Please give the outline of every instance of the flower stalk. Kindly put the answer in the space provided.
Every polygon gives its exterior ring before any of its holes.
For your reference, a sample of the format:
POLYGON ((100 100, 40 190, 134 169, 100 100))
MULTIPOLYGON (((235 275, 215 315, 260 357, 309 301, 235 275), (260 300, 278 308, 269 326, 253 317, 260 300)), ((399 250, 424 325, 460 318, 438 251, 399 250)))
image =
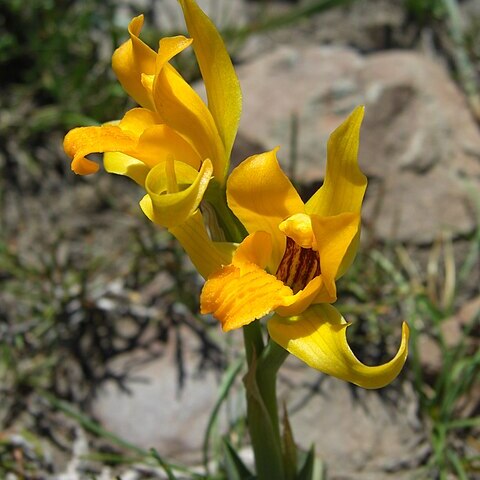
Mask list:
MULTIPOLYGON (((258 480, 285 479, 277 398, 277 372, 289 354, 287 351, 270 339, 265 346, 261 324, 257 322, 253 322, 243 327, 244 346, 247 364, 247 373, 244 378, 247 406, 247 423, 255 460, 256 471, 258 480)), ((223 205, 224 220, 231 220, 224 223, 226 235, 229 240, 241 241, 245 236, 239 232, 238 222, 225 202, 215 203, 216 206, 223 205)))

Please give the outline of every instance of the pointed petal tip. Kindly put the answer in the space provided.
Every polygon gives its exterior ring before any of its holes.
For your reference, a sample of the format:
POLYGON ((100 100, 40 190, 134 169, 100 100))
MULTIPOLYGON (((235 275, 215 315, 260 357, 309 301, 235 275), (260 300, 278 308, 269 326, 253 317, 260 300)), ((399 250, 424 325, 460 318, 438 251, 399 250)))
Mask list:
POLYGON ((404 348, 404 352, 405 360, 408 354, 408 345, 410 330, 408 325, 406 322, 402 322, 402 332, 401 345, 399 350, 402 351, 404 348))
POLYGON ((129 34, 135 36, 139 36, 141 30, 143 26, 144 22, 145 19, 144 14, 139 14, 141 15, 136 16, 131 19, 129 23, 128 30, 129 34))
POLYGON ((359 126, 362 122, 364 117, 365 111, 365 106, 363 105, 359 105, 353 109, 346 121, 345 124, 355 126, 359 126))

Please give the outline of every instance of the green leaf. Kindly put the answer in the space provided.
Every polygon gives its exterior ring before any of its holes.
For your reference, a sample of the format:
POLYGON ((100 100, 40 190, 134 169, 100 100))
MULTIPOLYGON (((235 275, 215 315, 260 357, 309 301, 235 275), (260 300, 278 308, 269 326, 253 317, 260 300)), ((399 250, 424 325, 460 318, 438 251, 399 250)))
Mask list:
POLYGON ((163 460, 163 459, 159 454, 154 448, 151 448, 150 451, 151 455, 156 459, 167 475, 168 479, 169 480, 177 480, 170 467, 167 462, 163 460))
POLYGON ((262 480, 267 479, 284 480, 282 456, 279 434, 272 422, 270 413, 261 395, 257 381, 257 359, 254 353, 247 372, 244 377, 244 381, 247 397, 247 418, 253 449, 255 453, 255 461, 258 478, 262 480))
POLYGON ((209 453, 210 442, 212 432, 221 407, 234 383, 234 382, 244 363, 244 359, 240 358, 230 366, 224 375, 220 389, 219 396, 210 416, 204 438, 203 445, 203 461, 206 472, 208 473, 209 453))
POLYGON ((289 420, 288 416, 288 412, 284 403, 283 410, 284 408, 283 423, 283 432, 282 441, 283 459, 285 472, 285 476, 286 480, 294 480, 296 476, 297 466, 297 448, 295 444, 293 434, 289 420))
POLYGON ((315 456, 314 446, 312 446, 309 451, 306 455, 302 465, 296 478, 296 480, 325 480, 325 469, 322 461, 315 456))
POLYGON ((250 472, 241 459, 238 455, 233 447, 227 439, 224 439, 224 449, 225 467, 228 480, 251 480, 255 479, 254 475, 250 472))

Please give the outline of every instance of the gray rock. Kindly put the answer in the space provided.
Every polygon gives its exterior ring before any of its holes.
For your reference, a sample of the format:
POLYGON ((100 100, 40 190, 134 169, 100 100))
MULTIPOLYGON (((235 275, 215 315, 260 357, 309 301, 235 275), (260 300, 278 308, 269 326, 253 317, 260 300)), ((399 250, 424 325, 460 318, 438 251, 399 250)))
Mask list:
POLYGON ((327 466, 329 479, 412 479, 412 471, 420 465, 425 451, 425 440, 416 412, 416 402, 413 391, 405 384, 403 390, 394 392, 392 385, 383 391, 384 398, 377 392, 360 389, 333 378, 324 376, 302 364, 295 357, 290 357, 280 374, 284 381, 281 385, 280 396, 288 406, 290 419, 296 442, 306 450, 314 443, 317 456, 325 462, 327 466), (389 388, 395 399, 390 401, 386 400, 389 388))
POLYGON ((325 165, 326 143, 329 135, 357 104, 366 104, 366 116, 362 130, 360 157, 361 166, 371 180, 371 187, 365 203, 365 221, 376 226, 375 233, 381 240, 404 241, 419 244, 431 243, 444 229, 455 237, 471 233, 476 226, 468 190, 480 188, 480 133, 471 116, 463 96, 444 68, 426 56, 412 52, 394 51, 363 56, 349 48, 326 46, 299 48, 282 46, 238 69, 244 97, 244 108, 239 137, 251 145, 261 145, 265 151, 281 144, 280 159, 287 171, 292 154, 290 148, 294 116, 297 126, 297 179, 309 185, 321 181, 325 165))
MULTIPOLYGON (((129 384, 131 394, 119 390, 116 384, 110 383, 104 385, 93 406, 93 413, 105 428, 135 445, 144 449, 154 448, 164 457, 171 461, 193 463, 201 462, 201 448, 209 416, 218 396, 218 379, 214 371, 208 370, 200 373, 195 371, 196 346, 188 332, 184 332, 184 354, 186 373, 184 386, 179 388, 177 367, 173 341, 169 341, 162 357, 141 366, 135 370, 135 375, 140 381, 129 384)), ((129 354, 115 366, 120 372, 125 370, 125 365, 135 361, 135 356, 129 354)))

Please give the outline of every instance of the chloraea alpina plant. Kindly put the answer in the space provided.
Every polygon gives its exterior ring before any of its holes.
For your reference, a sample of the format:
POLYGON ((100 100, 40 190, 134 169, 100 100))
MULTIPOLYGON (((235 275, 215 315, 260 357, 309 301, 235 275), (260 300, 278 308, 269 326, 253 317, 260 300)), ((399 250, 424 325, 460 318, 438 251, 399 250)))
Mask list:
POLYGON ((364 108, 358 106, 331 135, 328 142, 325 178, 322 186, 305 204, 277 162, 277 149, 255 155, 245 160, 228 175, 230 158, 241 114, 241 93, 238 78, 219 32, 194 0, 179 0, 190 38, 181 35, 161 39, 156 53, 139 38, 144 16, 135 17, 129 24, 129 39, 114 52, 112 60, 113 69, 124 89, 139 105, 126 113, 122 119, 100 126, 75 128, 65 136, 64 149, 72 159, 72 170, 81 175, 95 173, 100 166, 86 157, 92 153, 103 153, 103 166, 108 172, 128 176, 146 191, 139 206, 151 221, 167 229, 180 243, 205 281, 200 300, 202 314, 213 314, 225 332, 242 327, 248 368, 244 383, 247 397, 247 422, 255 458, 256 476, 259 480, 310 478, 305 466, 312 463, 313 451, 301 467, 291 434, 281 434, 277 404, 276 374, 289 353, 319 371, 365 388, 380 388, 390 383, 401 371, 407 356, 409 329, 403 323, 401 344, 394 358, 381 366, 366 366, 355 357, 348 345, 346 336, 347 322, 332 304, 337 300, 336 280, 343 275, 353 261, 359 244, 361 207, 367 182, 357 162, 360 129, 364 108), (188 47, 193 47, 207 93, 206 104, 169 61, 188 47), (260 320, 268 315, 266 336, 260 320))

